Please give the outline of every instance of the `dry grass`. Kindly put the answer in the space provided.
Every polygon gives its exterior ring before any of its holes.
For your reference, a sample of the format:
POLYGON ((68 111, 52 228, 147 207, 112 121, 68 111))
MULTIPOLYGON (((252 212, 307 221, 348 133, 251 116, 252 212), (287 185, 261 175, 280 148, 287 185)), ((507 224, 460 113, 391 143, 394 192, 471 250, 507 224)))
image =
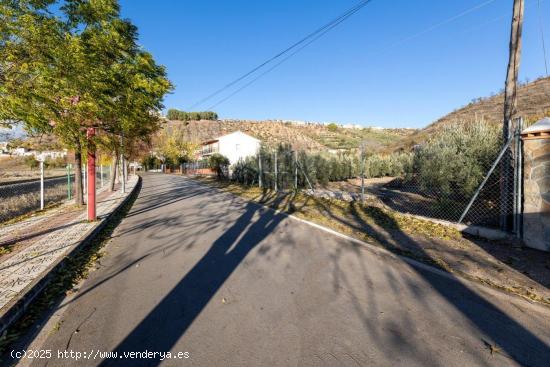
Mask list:
POLYGON ((411 129, 385 129, 381 130, 368 128, 358 129, 351 129, 339 128, 335 131, 330 131, 325 124, 315 124, 301 125, 277 121, 191 121, 187 123, 176 121, 167 122, 167 127, 181 126, 184 131, 186 138, 192 141, 203 141, 218 137, 235 131, 240 130, 259 139, 264 143, 273 146, 284 143, 285 144, 291 142, 294 148, 309 151, 320 151, 329 149, 358 149, 360 142, 366 142, 371 150, 381 149, 390 143, 394 143, 416 131, 411 129))
MULTIPOLYGON (((9 192, 2 192, 1 187, 0 188, 0 216, 0 223, 13 220, 19 217, 38 210, 40 209, 40 191, 33 191, 22 194, 14 195, 9 195, 9 192)), ((50 187, 46 187, 45 192, 45 207, 50 207, 67 200, 67 190, 65 182, 50 187)))
MULTIPOLYGON (((37 179, 40 177, 40 173, 39 169, 32 169, 25 165, 23 157, 0 157, 0 183, 4 183, 9 182, 22 180, 37 179)), ((64 175, 67 172, 63 168, 59 169, 45 169, 45 177, 52 177, 64 175)))

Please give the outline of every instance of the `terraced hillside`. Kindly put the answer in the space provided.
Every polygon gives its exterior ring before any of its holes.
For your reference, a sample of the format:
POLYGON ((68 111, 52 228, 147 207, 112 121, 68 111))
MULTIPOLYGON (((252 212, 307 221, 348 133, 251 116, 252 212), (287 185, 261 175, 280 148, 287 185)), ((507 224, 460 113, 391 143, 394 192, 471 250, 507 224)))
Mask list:
MULTIPOLYGON (((481 99, 462 108, 458 109, 439 119, 425 128, 414 133, 406 137, 401 141, 389 145, 385 151, 406 150, 417 144, 421 143, 427 139, 430 135, 439 130, 444 126, 450 124, 456 124, 483 119, 488 122, 498 124, 502 124, 504 97, 502 93, 498 95, 481 99)), ((550 114, 550 77, 542 78, 522 86, 518 89, 518 112, 527 122, 550 114)))
POLYGON ((191 121, 187 123, 179 121, 168 121, 166 125, 170 127, 179 126, 184 130, 188 139, 199 142, 211 139, 229 133, 240 130, 261 140, 268 145, 274 146, 280 143, 290 143, 293 147, 310 151, 333 150, 352 150, 358 148, 362 141, 371 149, 378 150, 383 148, 390 144, 395 143, 417 130, 411 129, 387 129, 365 128, 347 128, 339 127, 334 130, 329 129, 327 125, 314 123, 301 123, 274 121, 246 121, 236 120, 206 121, 191 121))

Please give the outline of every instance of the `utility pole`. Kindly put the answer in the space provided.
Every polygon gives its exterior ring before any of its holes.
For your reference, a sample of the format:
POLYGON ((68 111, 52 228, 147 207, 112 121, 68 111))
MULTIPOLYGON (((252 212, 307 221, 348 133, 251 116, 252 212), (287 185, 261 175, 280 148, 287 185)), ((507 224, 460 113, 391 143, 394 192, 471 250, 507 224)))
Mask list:
MULTIPOLYGON (((524 12, 524 0, 514 0, 513 9, 513 14, 509 47, 509 59, 505 87, 504 111, 503 122, 503 138, 505 142, 508 141, 515 130, 515 125, 514 120, 517 116, 517 86, 521 55, 522 35, 522 31, 524 12)), ((513 182, 510 173, 514 171, 515 162, 514 153, 510 150, 503 158, 501 165, 501 182, 500 187, 501 191, 500 206, 500 226, 502 230, 509 230, 512 210, 511 200, 509 200, 513 194, 513 182)))

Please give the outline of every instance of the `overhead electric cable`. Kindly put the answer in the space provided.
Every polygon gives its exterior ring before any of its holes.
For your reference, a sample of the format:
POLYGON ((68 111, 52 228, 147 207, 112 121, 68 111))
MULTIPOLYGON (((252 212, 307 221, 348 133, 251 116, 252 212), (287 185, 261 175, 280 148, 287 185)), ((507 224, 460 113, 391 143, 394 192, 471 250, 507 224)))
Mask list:
POLYGON ((447 19, 437 23, 421 31, 409 36, 395 42, 386 47, 383 51, 389 49, 406 42, 419 37, 434 30, 438 28, 454 21, 467 15, 488 5, 496 1, 497 0, 489 0, 484 2, 466 10, 458 14, 447 19))
MULTIPOLYGON (((342 22, 348 18, 344 18, 337 23, 332 25, 331 28, 327 29, 317 34, 314 38, 273 66, 236 90, 227 96, 217 102, 208 108, 208 111, 216 107, 242 91, 264 76, 266 75, 309 45, 342 22)), ((389 49, 403 43, 432 31, 442 26, 460 18, 468 14, 492 3, 497 0, 489 0, 475 6, 466 10, 443 21, 437 23, 421 31, 394 43, 381 50, 378 54, 383 53, 389 49)), ((250 75, 251 73, 249 74, 239 80, 239 81, 250 75)), ((237 84, 237 80, 236 82, 231 85, 237 84)))
POLYGON ((542 14, 541 8, 540 3, 541 5, 541 0, 537 0, 537 4, 538 2, 539 24, 541 36, 542 46, 544 61, 546 76, 548 76, 548 68, 546 51, 544 34, 544 30, 542 14))
POLYGON ((332 29, 337 25, 347 19, 374 0, 363 0, 354 6, 341 15, 316 30, 272 57, 268 59, 252 69, 216 91, 190 106, 190 110, 212 98, 241 81, 265 66, 303 44, 314 38, 320 34, 323 34, 332 29))
POLYGON ((229 99, 240 92, 245 89, 252 84, 278 67, 292 57, 320 38, 329 31, 336 26, 342 22, 339 22, 329 29, 318 35, 312 40, 305 44, 273 66, 257 76, 253 79, 236 90, 232 93, 208 108, 208 110, 211 110, 229 99))

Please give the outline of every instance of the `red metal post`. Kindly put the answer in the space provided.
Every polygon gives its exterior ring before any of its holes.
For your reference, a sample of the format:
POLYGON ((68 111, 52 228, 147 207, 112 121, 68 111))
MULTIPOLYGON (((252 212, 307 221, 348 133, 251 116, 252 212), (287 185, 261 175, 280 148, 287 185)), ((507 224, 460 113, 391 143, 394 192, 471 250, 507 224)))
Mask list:
POLYGON ((94 221, 97 219, 96 212, 96 163, 96 153, 94 144, 91 140, 95 134, 95 128, 88 128, 87 131, 88 146, 87 161, 87 174, 88 178, 87 183, 87 216, 89 221, 94 221))

